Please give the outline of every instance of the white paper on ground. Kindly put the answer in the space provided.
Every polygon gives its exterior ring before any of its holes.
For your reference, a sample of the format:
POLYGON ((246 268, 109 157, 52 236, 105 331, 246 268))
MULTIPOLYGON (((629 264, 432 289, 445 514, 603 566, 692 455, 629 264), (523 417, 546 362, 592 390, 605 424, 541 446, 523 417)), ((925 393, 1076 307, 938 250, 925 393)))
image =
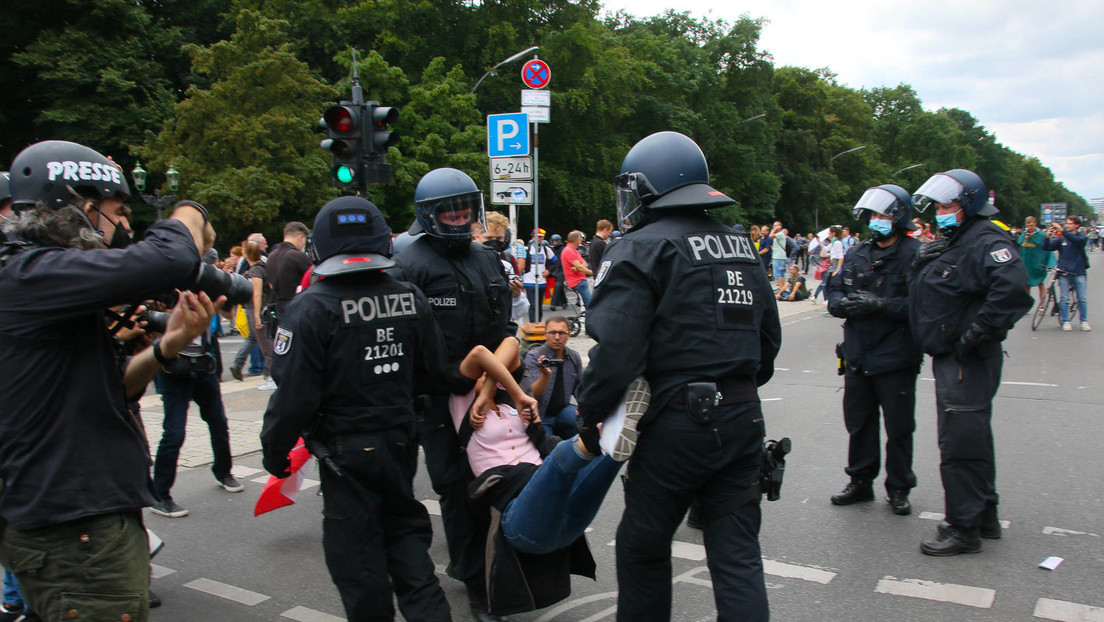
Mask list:
POLYGON ((1044 568, 1049 570, 1053 570, 1057 568, 1064 560, 1063 558, 1051 556, 1039 564, 1039 567, 1044 568))

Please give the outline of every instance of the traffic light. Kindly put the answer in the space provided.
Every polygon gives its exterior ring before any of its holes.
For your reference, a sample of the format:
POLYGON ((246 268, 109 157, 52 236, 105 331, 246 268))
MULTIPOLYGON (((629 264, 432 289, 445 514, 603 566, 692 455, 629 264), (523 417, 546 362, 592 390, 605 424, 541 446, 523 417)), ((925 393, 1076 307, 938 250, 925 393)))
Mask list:
POLYGON ((346 101, 341 104, 327 107, 320 123, 327 131, 328 138, 321 142, 321 147, 331 152, 335 158, 331 171, 334 186, 356 190, 361 188, 363 184, 361 179, 363 155, 365 150, 363 142, 361 106, 346 101))
POLYGON ((398 143, 400 135, 388 127, 397 121, 399 116, 399 110, 393 107, 381 106, 376 102, 367 102, 368 112, 366 117, 370 124, 370 129, 365 134, 370 137, 367 152, 372 153, 378 153, 385 156, 387 152, 387 148, 398 143))

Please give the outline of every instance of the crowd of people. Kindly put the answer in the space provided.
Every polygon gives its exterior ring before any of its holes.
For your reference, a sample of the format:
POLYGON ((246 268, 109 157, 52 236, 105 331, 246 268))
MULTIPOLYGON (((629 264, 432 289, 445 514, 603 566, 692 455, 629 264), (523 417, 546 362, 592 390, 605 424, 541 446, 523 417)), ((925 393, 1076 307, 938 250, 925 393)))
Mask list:
POLYGON ((980 552, 980 538, 1001 538, 990 418, 1002 365, 1001 342, 1028 308, 1053 256, 1062 296, 1062 328, 1069 331, 1069 291, 1077 292, 1081 330, 1088 331, 1086 277, 1090 239, 1075 215, 1042 231, 1030 217, 1021 233, 1001 227, 980 176, 959 168, 934 175, 912 194, 894 184, 868 188, 853 213, 870 234, 862 241, 847 225, 792 238, 782 223, 728 227, 707 212, 735 202, 710 185, 705 156, 693 140, 676 132, 658 132, 631 147, 614 182, 621 233, 601 219, 588 246, 583 231, 513 241, 505 215, 484 211, 482 191, 466 173, 445 167, 428 172, 417 184, 411 230, 396 237, 376 206, 362 197, 344 196, 323 205, 312 226, 290 221, 272 249, 259 232, 246 237, 222 262, 212 251, 216 235, 203 204, 183 199, 139 241, 131 240, 127 182, 114 162, 88 147, 62 141, 37 142, 16 156, 0 209, 6 242, 0 267, 0 392, 7 400, 0 422, 1 518, 0 564, 10 571, 0 615, 78 616, 147 621, 151 605, 149 551, 141 509, 174 519, 188 514, 171 497, 189 402, 196 402, 211 434, 214 483, 231 494, 244 488, 234 477, 221 392, 220 313, 246 338, 228 369, 233 380, 243 380, 249 356, 270 395, 261 434, 264 469, 280 478, 291 475, 290 451, 302 441, 319 461, 324 502, 323 541, 326 562, 349 620, 391 619, 395 601, 406 620, 449 620, 452 613, 428 553, 433 524, 412 491, 419 446, 442 512, 450 578, 464 582, 472 615, 482 621, 549 606, 570 594, 569 574, 595 576, 584 533, 627 460, 625 507, 616 540, 619 620, 671 618, 671 538, 693 504, 701 524, 719 619, 767 620, 769 609, 759 547, 765 428, 757 389, 770 380, 782 338, 777 303, 810 299, 807 272, 815 267, 830 315, 844 319, 844 341, 836 348, 844 378, 843 416, 849 436, 847 487, 829 500, 840 507, 871 500, 880 468, 879 420, 886 428, 885 498, 894 514, 910 514, 915 388, 923 353, 932 357, 947 518, 919 550, 934 557, 980 552), (522 352, 518 321, 540 319, 545 294, 560 308, 572 290, 587 313, 587 333, 597 341, 586 366, 570 344, 569 317, 553 315, 543 322, 543 344, 522 352), (163 433, 152 461, 137 401, 155 377, 165 406, 163 433), (81 573, 72 557, 111 559, 101 573, 81 573), (934 207, 936 230, 913 214, 934 207), (165 311, 159 325, 148 312, 165 311))

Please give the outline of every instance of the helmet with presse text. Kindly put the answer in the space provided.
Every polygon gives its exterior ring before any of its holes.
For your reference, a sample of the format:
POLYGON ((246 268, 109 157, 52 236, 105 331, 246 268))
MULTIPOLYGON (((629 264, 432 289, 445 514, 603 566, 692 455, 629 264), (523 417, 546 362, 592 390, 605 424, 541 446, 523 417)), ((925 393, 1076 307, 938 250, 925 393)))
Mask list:
POLYGON ((418 183, 415 190, 415 202, 416 222, 408 232, 412 235, 422 232, 434 237, 456 241, 471 240, 471 227, 473 222, 483 222, 483 195, 469 175, 454 168, 438 168, 424 175, 418 183))
POLYGON ((33 144, 22 150, 11 163, 10 184, 12 200, 15 205, 32 206, 40 201, 48 207, 59 208, 69 205, 76 199, 99 200, 115 197, 126 199, 130 197, 130 189, 121 169, 117 165, 95 150, 79 144, 60 140, 49 140, 33 144))
POLYGON ((708 165, 701 149, 692 139, 678 132, 664 131, 648 136, 636 143, 624 158, 619 174, 614 180, 620 221, 627 228, 644 225, 653 218, 655 210, 685 208, 707 209, 734 204, 734 200, 709 185, 708 165))

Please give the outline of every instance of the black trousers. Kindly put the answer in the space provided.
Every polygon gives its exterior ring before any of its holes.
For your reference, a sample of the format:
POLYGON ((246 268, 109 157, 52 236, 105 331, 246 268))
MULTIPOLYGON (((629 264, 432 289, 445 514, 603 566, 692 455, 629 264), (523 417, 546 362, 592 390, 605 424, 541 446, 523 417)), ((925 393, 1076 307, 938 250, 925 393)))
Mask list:
POLYGON ((448 396, 434 396, 431 408, 422 423, 420 440, 424 450, 426 467, 434 490, 439 497, 452 575, 468 584, 475 592, 484 593, 485 578, 483 574, 487 533, 490 517, 485 505, 477 507, 470 502, 467 488, 473 477, 465 453, 459 448, 457 436, 448 407, 448 396))
MULTIPOLYGON (((691 422, 684 408, 668 408, 642 430, 633 457, 629 463, 624 512, 616 537, 617 572, 619 588, 617 619, 623 621, 667 621, 671 619, 672 573, 671 540, 692 501, 698 499, 707 510, 737 495, 758 479, 764 433, 762 410, 758 401, 718 406, 716 421, 708 427, 691 422)), ((704 525, 704 540, 719 620, 759 621, 770 619, 758 537, 762 514, 758 503, 750 503, 704 525)))
POLYGON ((995 483, 995 452, 991 426, 992 402, 1000 383, 1003 358, 999 343, 982 357, 972 358, 961 364, 950 354, 934 356, 932 366, 936 384, 936 399, 938 414, 938 434, 941 457, 940 470, 944 488, 946 520, 956 526, 967 528, 978 527, 986 504, 999 504, 995 483))
POLYGON ((916 477, 912 468, 913 446, 913 434, 915 430, 915 387, 918 370, 914 365, 904 369, 868 376, 848 370, 844 378, 845 390, 843 400, 844 423, 849 434, 848 467, 844 470, 853 480, 869 484, 877 477, 880 467, 880 419, 884 419, 886 434, 885 487, 888 493, 897 490, 908 491, 916 486, 916 477))
POLYGON ((406 620, 447 621, 451 619, 449 606, 435 574, 435 569, 428 553, 432 538, 432 527, 426 508, 414 498, 412 485, 417 463, 417 449, 412 426, 403 426, 376 432, 341 436, 332 442, 333 459, 344 474, 340 477, 324 465, 320 470, 324 500, 324 522, 323 543, 328 569, 341 597, 349 622, 394 620, 392 593, 397 597, 400 610, 406 620))
POLYGON ((567 290, 566 280, 562 274, 555 276, 556 282, 551 298, 550 305, 555 307, 566 308, 567 304, 566 290, 567 290))

